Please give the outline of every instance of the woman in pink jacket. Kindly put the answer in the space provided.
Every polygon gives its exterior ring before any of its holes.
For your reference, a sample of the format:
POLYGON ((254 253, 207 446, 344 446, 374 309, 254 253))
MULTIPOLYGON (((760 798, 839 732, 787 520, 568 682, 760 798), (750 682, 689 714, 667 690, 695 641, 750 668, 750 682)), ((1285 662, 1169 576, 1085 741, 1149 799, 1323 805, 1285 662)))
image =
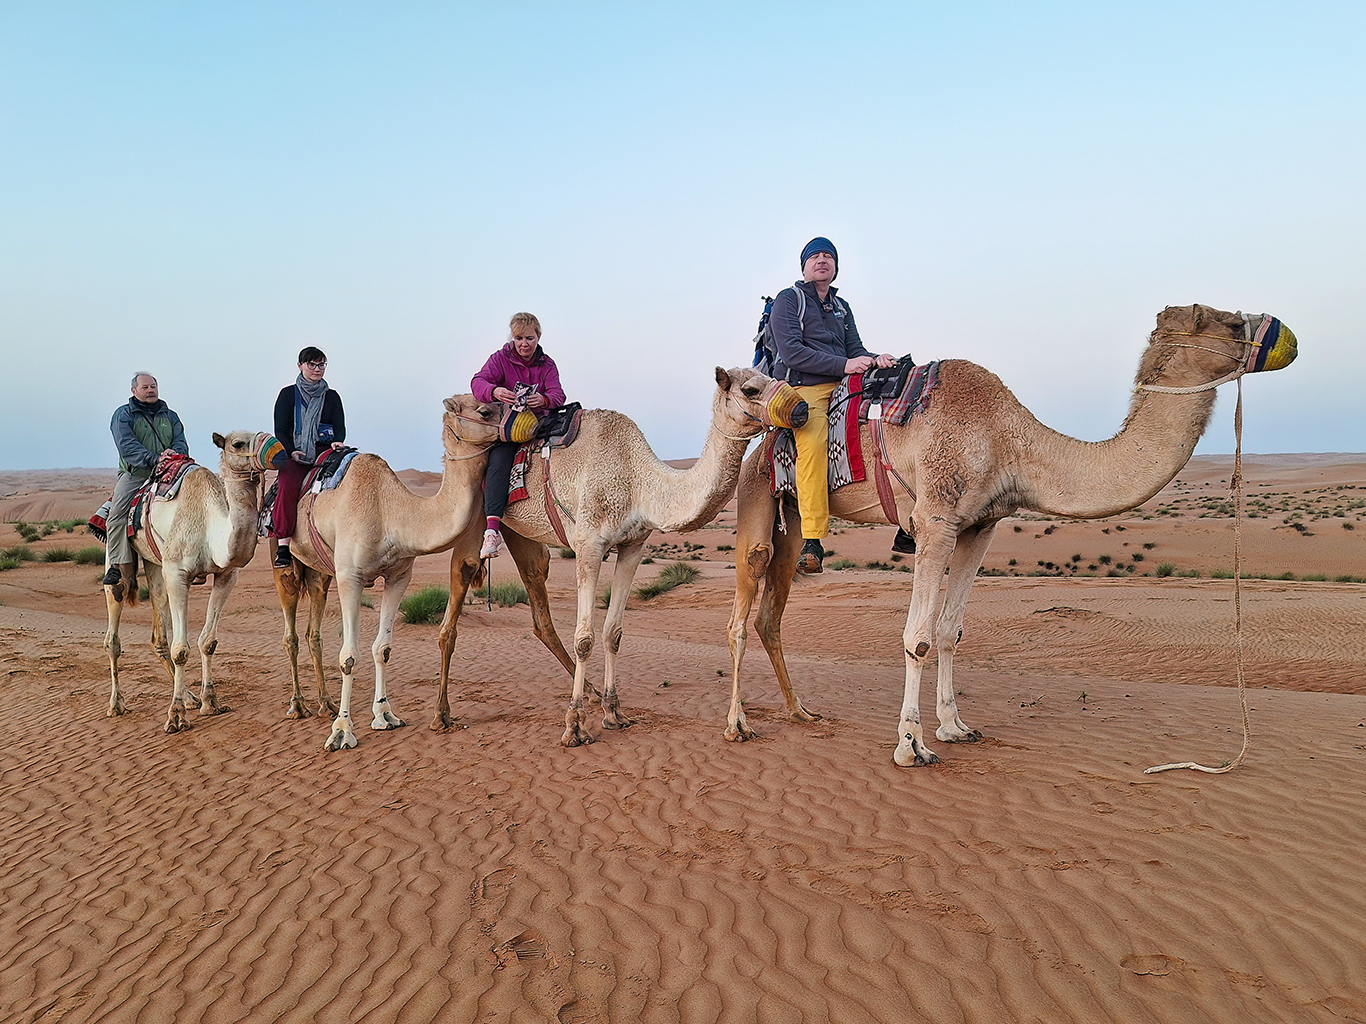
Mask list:
MULTIPOLYGON (((540 346, 541 326, 537 316, 521 311, 510 318, 510 340, 491 356, 471 381, 471 389, 476 399, 482 402, 498 402, 532 411, 539 417, 548 410, 565 404, 565 396, 560 384, 557 365, 540 346)), ((490 449, 486 471, 484 499, 487 522, 480 558, 496 557, 502 547, 501 518, 506 508, 512 466, 519 444, 515 442, 498 442, 490 449)))

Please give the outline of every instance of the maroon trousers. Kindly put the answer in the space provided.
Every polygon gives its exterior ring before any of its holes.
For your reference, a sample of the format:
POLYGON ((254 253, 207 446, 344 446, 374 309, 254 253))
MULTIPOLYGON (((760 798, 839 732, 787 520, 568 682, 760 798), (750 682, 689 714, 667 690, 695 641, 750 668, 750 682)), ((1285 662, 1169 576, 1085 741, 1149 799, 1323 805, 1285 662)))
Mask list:
POLYGON ((290 459, 277 473, 278 486, 272 512, 272 536, 278 539, 289 539, 293 535, 296 524, 298 502, 303 481, 311 468, 290 459))

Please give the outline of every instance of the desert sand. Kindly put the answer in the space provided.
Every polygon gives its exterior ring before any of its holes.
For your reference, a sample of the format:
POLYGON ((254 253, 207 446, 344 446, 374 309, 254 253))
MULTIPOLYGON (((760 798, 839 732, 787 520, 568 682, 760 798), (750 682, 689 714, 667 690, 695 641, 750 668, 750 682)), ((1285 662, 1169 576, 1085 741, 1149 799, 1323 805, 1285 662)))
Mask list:
MULTIPOLYGON (((837 527, 827 573, 796 585, 783 632, 799 693, 821 721, 790 723, 754 630, 746 667, 751 743, 725 743, 734 509, 689 537, 663 537, 641 583, 673 556, 697 557, 702 579, 629 608, 620 664, 622 702, 637 723, 580 748, 558 746, 571 681, 532 636, 528 607, 465 609, 453 671, 457 730, 431 732, 437 677, 436 626, 400 625, 391 666, 391 694, 407 729, 368 730, 369 664, 358 672, 358 749, 325 754, 326 719, 285 720, 288 680, 266 546, 244 571, 219 630, 218 685, 231 712, 165 736, 169 683, 147 645, 148 606, 124 613, 122 678, 129 714, 106 719, 109 683, 97 566, 29 561, 0 573, 0 680, 9 710, 0 727, 0 1021, 634 1021, 1027 1022, 1366 1021, 1366 583, 1366 542, 1366 455, 1249 456, 1242 573, 1242 596, 1251 744, 1246 762, 1228 774, 1143 774, 1154 763, 1231 760, 1241 745, 1231 578, 1235 524, 1227 509, 1231 459, 1197 458, 1155 499, 1129 515, 1089 524, 1024 516, 1003 522, 968 613, 957 663, 962 718, 986 737, 970 746, 932 742, 939 766, 898 770, 891 761, 904 672, 901 643, 910 579, 890 557, 891 528, 837 527)), ((87 517, 111 471, 0 472, 0 549, 21 543, 11 521, 87 517)), ((573 633, 573 561, 552 559, 551 595, 562 639, 573 633)), ((446 557, 421 558, 412 589, 446 580, 446 557)), ((36 541, 36 551, 93 544, 79 529, 36 541)), ((335 691, 338 617, 331 609, 323 642, 335 691)), ((193 630, 202 622, 207 587, 192 593, 193 630)), ((410 487, 434 488, 433 475, 406 472, 410 487)), ((365 643, 373 639, 376 611, 363 610, 365 643)), ((496 583, 515 572, 506 557, 494 563, 496 583)), ((932 686, 921 713, 934 722, 932 686)))

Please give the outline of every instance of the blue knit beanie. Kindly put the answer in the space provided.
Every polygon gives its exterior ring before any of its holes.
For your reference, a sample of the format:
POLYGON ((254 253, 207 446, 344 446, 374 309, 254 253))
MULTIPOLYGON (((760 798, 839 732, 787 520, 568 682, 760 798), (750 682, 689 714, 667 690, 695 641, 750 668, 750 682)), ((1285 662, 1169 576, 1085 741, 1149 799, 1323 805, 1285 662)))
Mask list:
POLYGON ((827 252, 835 259, 835 277, 838 273, 838 254, 836 248, 827 238, 818 236, 809 241, 802 251, 800 264, 803 269, 806 261, 816 253, 827 252))

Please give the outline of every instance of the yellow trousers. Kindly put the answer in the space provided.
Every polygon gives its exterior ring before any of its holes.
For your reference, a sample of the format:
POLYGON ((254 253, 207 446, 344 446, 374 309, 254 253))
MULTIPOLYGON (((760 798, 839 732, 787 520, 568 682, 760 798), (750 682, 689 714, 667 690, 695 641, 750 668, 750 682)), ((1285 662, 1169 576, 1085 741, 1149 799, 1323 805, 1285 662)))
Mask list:
POLYGON ((837 386, 837 381, 825 384, 801 386, 794 388, 808 405, 808 418, 804 426, 793 431, 796 444, 796 483, 803 539, 821 539, 828 535, 829 527, 828 453, 828 412, 830 396, 837 386))

